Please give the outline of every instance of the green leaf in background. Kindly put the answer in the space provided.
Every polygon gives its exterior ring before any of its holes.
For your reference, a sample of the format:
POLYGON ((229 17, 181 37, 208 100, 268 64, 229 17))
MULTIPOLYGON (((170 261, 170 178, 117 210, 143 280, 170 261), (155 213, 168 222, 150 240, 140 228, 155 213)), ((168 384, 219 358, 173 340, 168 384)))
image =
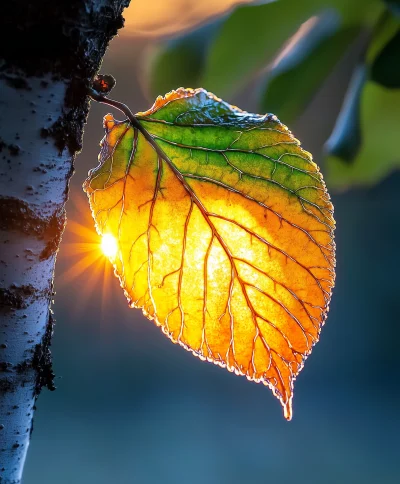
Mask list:
MULTIPOLYGON (((370 185, 378 182, 388 175, 391 171, 400 167, 399 135, 400 131, 400 89, 394 90, 387 89, 369 80, 362 91, 360 101, 360 128, 362 135, 362 143, 355 157, 350 165, 336 156, 330 155, 327 160, 328 182, 332 187, 343 189, 351 185, 370 185)), ((349 123, 351 128, 351 122, 343 120, 344 124, 349 123)), ((340 126, 340 117, 336 126, 340 126)))
POLYGON ((390 88, 400 88, 400 29, 399 27, 396 33, 383 48, 374 61, 371 67, 370 72, 371 79, 385 87, 390 88))
POLYGON ((385 11, 381 16, 374 29, 372 37, 366 53, 366 62, 369 67, 369 75, 372 80, 386 87, 391 88, 400 87, 400 18, 398 18, 389 11, 385 11))
POLYGON ((234 11, 223 25, 209 51, 202 82, 205 87, 226 96, 231 96, 247 82, 256 71, 263 68, 268 63, 283 44, 309 16, 312 11, 309 6, 310 0, 304 2, 286 1, 279 1, 259 6, 241 7, 234 11))
POLYGON ((382 3, 377 0, 279 0, 270 4, 259 6, 248 6, 239 8, 229 17, 220 30, 209 50, 202 83, 207 88, 226 96, 231 96, 241 88, 262 69, 266 67, 288 38, 296 32, 300 25, 312 16, 328 8, 336 10, 340 16, 343 28, 362 25, 369 25, 383 8, 382 3))
POLYGON ((399 25, 399 21, 392 15, 388 11, 384 11, 382 15, 378 18, 374 27, 372 35, 366 52, 365 59, 367 65, 371 65, 382 50, 385 46, 396 33, 398 29, 399 25))
POLYGON ((400 156, 397 146, 400 129, 400 88, 400 70, 399 61, 400 57, 399 20, 386 10, 377 23, 365 55, 365 64, 356 70, 334 130, 326 145, 327 151, 328 180, 331 186, 338 188, 345 188, 351 185, 367 185, 379 182, 393 170, 400 166, 400 156))
POLYGON ((337 119, 334 130, 326 144, 326 148, 328 153, 338 158, 347 163, 351 162, 355 157, 360 149, 361 141, 360 114, 360 102, 363 90, 367 77, 367 68, 363 65, 357 68, 354 73, 350 84, 340 113, 337 119))
POLYGON ((148 79, 147 83, 150 87, 150 97, 154 98, 161 92, 169 92, 177 86, 186 86, 195 87, 199 85, 206 58, 207 49, 221 23, 220 19, 215 22, 204 26, 188 34, 172 40, 168 42, 160 42, 155 48, 151 56, 146 57, 146 62, 150 62, 145 68, 148 72, 148 79))
POLYGON ((360 31, 358 27, 340 27, 340 18, 336 12, 329 10, 318 16, 312 17, 302 25, 280 54, 267 74, 266 81, 261 100, 261 109, 266 112, 273 112, 287 123, 292 123, 304 109, 360 31))

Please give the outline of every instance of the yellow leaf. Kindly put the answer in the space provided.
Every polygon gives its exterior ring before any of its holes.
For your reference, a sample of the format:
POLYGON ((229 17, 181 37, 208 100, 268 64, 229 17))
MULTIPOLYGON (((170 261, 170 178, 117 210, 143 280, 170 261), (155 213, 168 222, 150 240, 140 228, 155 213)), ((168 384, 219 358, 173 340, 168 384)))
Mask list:
POLYGON ((287 419, 292 415, 293 382, 318 338, 327 313, 334 280, 333 208, 317 166, 283 124, 273 115, 261 116, 247 113, 222 101, 204 90, 179 89, 159 98, 150 110, 125 121, 116 121, 110 114, 104 118, 105 133, 99 158, 100 165, 91 171, 85 185, 99 235, 114 237, 117 247, 111 260, 131 306, 142 308, 145 315, 156 322, 167 336, 200 358, 215 363, 249 379, 269 386, 281 402, 287 419))

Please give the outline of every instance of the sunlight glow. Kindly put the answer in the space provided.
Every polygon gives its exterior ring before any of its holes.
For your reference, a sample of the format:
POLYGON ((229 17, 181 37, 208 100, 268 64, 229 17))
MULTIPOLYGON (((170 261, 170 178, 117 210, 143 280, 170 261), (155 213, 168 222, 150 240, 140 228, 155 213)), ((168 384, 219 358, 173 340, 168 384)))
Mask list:
MULTIPOLYGON (((254 0, 203 0, 200 2, 192 0, 171 0, 167 2, 164 0, 152 0, 151 2, 142 0, 134 1, 124 12, 125 26, 122 35, 127 36, 131 35, 145 37, 153 37, 177 35, 179 33, 185 31, 203 23, 211 18, 220 16, 227 13, 237 6, 254 2, 254 0)), ((272 0, 264 0, 265 3, 272 0)))
POLYGON ((102 237, 101 245, 101 249, 104 255, 110 259, 114 259, 117 253, 118 249, 118 247, 117 242, 114 236, 108 233, 109 234, 104 234, 102 237))

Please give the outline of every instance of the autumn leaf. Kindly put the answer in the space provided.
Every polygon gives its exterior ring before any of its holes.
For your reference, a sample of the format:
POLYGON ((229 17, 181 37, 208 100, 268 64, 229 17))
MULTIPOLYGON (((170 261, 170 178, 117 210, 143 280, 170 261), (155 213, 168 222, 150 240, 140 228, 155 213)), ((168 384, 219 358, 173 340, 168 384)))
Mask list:
MULTIPOLYGON (((327 314, 334 278, 333 208, 317 165, 285 126, 273 115, 262 116, 248 113, 226 103, 202 89, 191 90, 181 88, 157 99, 152 109, 118 122, 109 114, 104 117, 105 136, 101 144, 98 167, 90 171, 83 188, 87 193, 98 233, 114 240, 117 246, 110 257, 131 306, 141 308, 146 316, 154 321, 173 342, 178 343, 196 356, 270 387, 283 406, 285 417, 290 421, 292 414, 293 383, 316 342, 327 314)), ((104 101, 121 108, 122 103, 104 101)))

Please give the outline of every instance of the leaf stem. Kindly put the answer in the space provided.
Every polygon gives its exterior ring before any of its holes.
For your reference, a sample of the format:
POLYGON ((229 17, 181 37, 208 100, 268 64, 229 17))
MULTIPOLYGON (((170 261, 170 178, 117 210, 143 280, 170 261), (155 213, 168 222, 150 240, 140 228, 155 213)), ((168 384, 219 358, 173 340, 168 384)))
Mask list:
POLYGON ((138 129, 145 138, 151 145, 162 159, 165 159, 166 155, 158 146, 155 142, 153 138, 148 132, 140 123, 136 116, 132 112, 127 105, 123 103, 109 98, 100 94, 93 89, 89 89, 89 94, 92 99, 98 102, 108 105, 117 109, 124 114, 125 114, 133 126, 138 129))
POLYGON ((113 107, 117 109, 127 116, 130 121, 137 127, 137 120, 135 116, 131 111, 127 105, 123 103, 109 98, 100 94, 93 89, 89 89, 89 96, 94 100, 101 103, 106 104, 113 107))

